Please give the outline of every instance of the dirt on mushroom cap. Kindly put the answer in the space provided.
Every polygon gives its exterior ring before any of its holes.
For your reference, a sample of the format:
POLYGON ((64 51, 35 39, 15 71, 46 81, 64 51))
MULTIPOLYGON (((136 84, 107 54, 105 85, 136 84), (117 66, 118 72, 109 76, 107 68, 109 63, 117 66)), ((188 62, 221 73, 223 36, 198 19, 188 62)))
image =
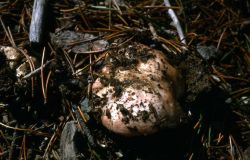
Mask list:
POLYGON ((104 126, 110 130, 116 133, 127 136, 144 135, 152 134, 166 127, 177 127, 180 123, 180 118, 182 110, 176 99, 180 96, 182 92, 181 77, 177 70, 173 66, 168 63, 168 61, 162 52, 148 47, 142 44, 133 43, 109 54, 105 61, 105 64, 100 72, 102 76, 98 77, 93 86, 93 93, 103 101, 95 106, 102 108, 102 115, 101 119, 104 126))

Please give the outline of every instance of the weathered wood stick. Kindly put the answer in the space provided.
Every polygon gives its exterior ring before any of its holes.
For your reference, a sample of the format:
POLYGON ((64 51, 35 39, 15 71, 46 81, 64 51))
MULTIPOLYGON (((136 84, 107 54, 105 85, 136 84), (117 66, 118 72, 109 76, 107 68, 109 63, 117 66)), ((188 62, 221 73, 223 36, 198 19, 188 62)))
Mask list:
MULTIPOLYGON (((180 41, 184 44, 186 44, 186 41, 183 30, 182 29, 180 22, 173 9, 171 8, 169 8, 168 11, 168 13, 172 20, 174 26, 176 27, 177 31, 177 32, 179 36, 180 41)), ((166 7, 172 7, 169 1, 170 0, 164 0, 164 3, 166 7)))
POLYGON ((47 2, 49 1, 45 0, 34 0, 32 15, 32 17, 30 27, 29 39, 31 43, 36 44, 41 44, 44 34, 43 36, 44 30, 45 20, 46 14, 47 2))
POLYGON ((48 61, 44 64, 42 64, 44 65, 40 67, 29 73, 22 78, 23 79, 27 79, 39 73, 40 73, 40 72, 42 68, 43 66, 43 68, 50 64, 52 60, 49 61, 48 61))
POLYGON ((71 160, 76 160, 77 154, 77 149, 75 143, 76 141, 74 140, 77 130, 77 129, 76 125, 74 121, 70 121, 66 123, 64 128, 61 134, 60 145, 61 155, 60 159, 62 160, 73 159, 71 160))

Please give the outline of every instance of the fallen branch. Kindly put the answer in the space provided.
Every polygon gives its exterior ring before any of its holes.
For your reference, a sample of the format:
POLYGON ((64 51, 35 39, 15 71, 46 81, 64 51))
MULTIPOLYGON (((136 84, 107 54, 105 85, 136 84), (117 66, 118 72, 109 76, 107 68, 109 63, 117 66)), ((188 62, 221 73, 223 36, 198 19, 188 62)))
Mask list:
POLYGON ((29 35, 29 39, 31 43, 40 44, 42 41, 44 29, 45 17, 46 16, 47 0, 35 0, 33 6, 32 17, 31 22, 29 35))
POLYGON ((41 69, 45 67, 53 61, 51 60, 49 61, 48 61, 40 67, 36 69, 33 71, 32 71, 23 77, 22 79, 27 79, 34 76, 35 75, 39 73, 40 73, 41 69))
POLYGON ((166 7, 169 7, 168 12, 168 13, 172 20, 174 26, 176 27, 179 38, 182 43, 186 45, 186 42, 184 34, 181 26, 177 16, 176 15, 174 11, 171 7, 171 5, 169 1, 170 0, 164 0, 164 3, 166 7))

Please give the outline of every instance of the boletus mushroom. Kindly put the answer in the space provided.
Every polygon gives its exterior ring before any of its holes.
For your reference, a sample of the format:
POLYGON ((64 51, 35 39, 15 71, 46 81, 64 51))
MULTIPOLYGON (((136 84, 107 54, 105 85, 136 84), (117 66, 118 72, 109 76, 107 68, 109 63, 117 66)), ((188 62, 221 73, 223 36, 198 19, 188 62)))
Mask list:
POLYGON ((177 101, 183 91, 183 86, 180 73, 168 61, 168 60, 162 52, 139 43, 134 43, 113 51, 108 54, 105 59, 99 75, 93 84, 92 88, 95 106, 101 108, 102 113, 101 120, 102 124, 108 129, 118 134, 126 136, 148 135, 159 131, 164 128, 174 128, 179 126, 182 113, 182 109, 177 101))

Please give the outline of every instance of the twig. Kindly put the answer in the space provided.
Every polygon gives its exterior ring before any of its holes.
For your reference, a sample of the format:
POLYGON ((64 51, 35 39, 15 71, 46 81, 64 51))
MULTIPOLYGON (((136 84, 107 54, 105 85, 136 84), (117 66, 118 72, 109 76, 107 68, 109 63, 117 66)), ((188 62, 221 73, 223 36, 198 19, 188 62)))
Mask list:
POLYGON ((39 73, 40 73, 42 67, 43 68, 44 68, 52 62, 54 60, 50 60, 48 61, 44 64, 42 64, 44 65, 32 71, 23 77, 22 79, 27 79, 34 76, 35 75, 39 73))
POLYGON ((89 120, 88 119, 81 110, 82 109, 78 106, 77 105, 77 109, 81 118, 82 118, 85 123, 89 120))
POLYGON ((26 135, 24 134, 22 142, 22 145, 20 151, 20 155, 19 153, 20 158, 19 159, 27 160, 25 159, 27 159, 26 156, 27 152, 26 154, 26 135))
POLYGON ((194 153, 191 153, 191 154, 188 159, 188 160, 192 160, 193 158, 194 153))
MULTIPOLYGON (((7 159, 12 160, 13 158, 13 153, 16 148, 16 143, 17 133, 15 130, 13 133, 11 145, 9 151, 9 158, 7 159)), ((18 127, 18 125, 15 126, 18 127)))
POLYGON ((111 20, 112 22, 111 17, 112 14, 111 9, 112 1, 110 0, 109 3, 109 29, 108 27, 109 31, 111 28, 111 20))
POLYGON ((50 136, 49 134, 40 132, 41 131, 37 131, 30 129, 26 129, 14 127, 12 127, 0 122, 0 126, 5 127, 5 128, 14 130, 19 131, 28 132, 33 133, 37 135, 50 136))
POLYGON ((85 55, 87 56, 83 58, 78 62, 76 62, 76 60, 79 54, 75 54, 74 58, 73 63, 75 66, 75 68, 77 68, 85 62, 87 58, 88 60, 89 56, 85 55))
POLYGON ((72 61, 65 50, 63 48, 63 52, 66 59, 69 64, 72 71, 73 76, 75 73, 74 67, 73 66, 72 61))
POLYGON ((234 139, 232 135, 229 135, 230 148, 230 152, 232 160, 236 159, 235 158, 234 155, 235 155, 237 151, 238 153, 239 158, 238 156, 238 158, 243 160, 244 158, 243 157, 243 153, 241 149, 238 145, 234 139), (234 143, 235 149, 233 146, 234 143))
MULTIPOLYGON (((24 55, 28 62, 30 67, 30 69, 32 72, 35 68, 35 66, 31 58, 29 58, 31 57, 27 55, 27 53, 22 50, 18 48, 15 49, 17 49, 24 55)), ((32 97, 34 97, 34 79, 32 76, 31 81, 31 83, 32 97)))
POLYGON ((14 47, 16 47, 16 45, 12 35, 11 31, 9 27, 7 27, 9 35, 11 39, 12 44, 13 42, 14 47))
POLYGON ((7 139, 7 138, 3 132, 4 131, 0 130, 0 137, 3 139, 0 141, 4 142, 3 141, 8 145, 6 146, 10 146, 10 144, 7 139))
MULTIPOLYGON (((176 27, 178 35, 179 35, 179 38, 182 43, 186 45, 186 42, 184 34, 182 28, 178 19, 173 9, 171 8, 169 8, 168 11, 168 13, 172 20, 175 27, 176 27)), ((171 7, 171 5, 169 1, 170 0, 164 0, 164 3, 166 7, 171 7)))
POLYGON ((250 87, 245 87, 247 88, 244 88, 234 91, 231 92, 230 95, 233 95, 241 93, 242 94, 249 92, 250 92, 250 87))
MULTIPOLYGON (((89 72, 90 75, 88 77, 88 92, 87 95, 88 93, 88 98, 91 99, 92 91, 93 77, 93 70, 92 65, 89 66, 89 70, 90 74, 89 72)), ((93 59, 92 61, 92 57, 91 53, 89 59, 90 57, 89 61, 90 60, 89 64, 92 64, 93 59)))
POLYGON ((169 52, 174 52, 172 53, 177 54, 174 50, 170 50, 169 47, 168 47, 164 44, 167 44, 173 47, 176 51, 180 52, 182 51, 175 46, 175 45, 170 42, 170 40, 166 40, 166 39, 162 37, 157 34, 155 29, 153 25, 150 23, 148 23, 149 29, 153 37, 153 40, 155 40, 159 42, 163 42, 161 44, 163 48, 167 50, 169 52))
POLYGON ((42 41, 44 29, 45 18, 46 14, 47 0, 35 0, 33 6, 32 17, 30 27, 29 39, 31 43, 35 43, 40 44, 42 41))
POLYGON ((76 71, 73 75, 76 75, 84 70, 91 65, 95 64, 97 62, 106 56, 107 53, 108 55, 108 52, 103 52, 105 53, 101 53, 103 54, 101 55, 90 64, 88 64, 82 68, 76 71))
POLYGON ((232 155, 234 155, 234 151, 232 143, 231 136, 229 136, 229 140, 230 148, 230 153, 232 160, 234 160, 234 156, 232 155))
MULTIPOLYGON (((226 79, 230 79, 242 81, 246 82, 250 82, 249 81, 248 79, 241 78, 230 76, 224 75, 217 70, 216 69, 214 66, 212 66, 213 72, 221 78, 226 79)), ((225 79, 224 82, 226 82, 225 79)))
POLYGON ((48 85, 50 77, 51 77, 52 71, 50 70, 47 77, 45 85, 46 94, 48 91, 48 85))
POLYGON ((72 109, 74 110, 76 118, 77 118, 77 122, 80 128, 80 130, 82 134, 82 135, 86 136, 89 143, 93 148, 96 145, 93 137, 91 134, 91 132, 85 122, 85 119, 81 116, 84 116, 80 114, 83 114, 80 109, 79 107, 75 106, 74 105, 72 109))
POLYGON ((11 43, 12 47, 16 47, 16 45, 14 41, 13 40, 12 36, 10 35, 10 31, 9 33, 5 26, 2 20, 1 15, 0 17, 0 21, 3 28, 5 32, 7 37, 8 37, 9 42, 11 43))
POLYGON ((50 139, 50 141, 49 141, 47 146, 44 152, 43 159, 48 159, 45 157, 49 154, 48 153, 51 149, 54 143, 59 135, 59 132, 64 122, 61 122, 57 127, 54 133, 50 139))
POLYGON ((89 30, 91 28, 89 24, 88 23, 88 22, 84 16, 82 6, 81 8, 81 4, 79 0, 78 3, 78 9, 81 17, 84 23, 87 27, 89 30))
POLYGON ((41 68, 40 66, 41 70, 40 74, 41 76, 41 83, 42 91, 44 99, 44 104, 48 103, 47 102, 47 94, 45 89, 44 80, 43 67, 45 52, 45 47, 44 47, 42 55, 41 64, 41 68))
POLYGON ((226 30, 228 29, 226 28, 225 28, 222 33, 220 37, 216 48, 216 52, 220 51, 219 50, 219 49, 221 42, 222 39, 226 30))
POLYGON ((119 6, 116 1, 117 0, 112 0, 113 3, 117 10, 120 15, 122 15, 122 12, 119 6))

